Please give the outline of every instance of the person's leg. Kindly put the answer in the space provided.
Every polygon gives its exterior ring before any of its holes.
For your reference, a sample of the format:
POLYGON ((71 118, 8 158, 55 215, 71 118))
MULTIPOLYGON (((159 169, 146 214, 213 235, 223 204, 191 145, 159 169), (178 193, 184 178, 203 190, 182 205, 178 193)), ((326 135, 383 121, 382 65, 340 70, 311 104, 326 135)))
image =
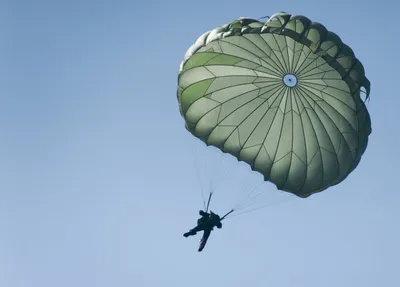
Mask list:
POLYGON ((192 236, 192 235, 196 235, 197 233, 198 232, 204 229, 203 228, 203 227, 199 225, 195 227, 188 232, 184 234, 185 237, 192 236))
POLYGON ((206 229, 205 231, 204 229, 204 233, 199 245, 198 252, 201 252, 204 248, 211 233, 211 230, 210 229, 206 229))

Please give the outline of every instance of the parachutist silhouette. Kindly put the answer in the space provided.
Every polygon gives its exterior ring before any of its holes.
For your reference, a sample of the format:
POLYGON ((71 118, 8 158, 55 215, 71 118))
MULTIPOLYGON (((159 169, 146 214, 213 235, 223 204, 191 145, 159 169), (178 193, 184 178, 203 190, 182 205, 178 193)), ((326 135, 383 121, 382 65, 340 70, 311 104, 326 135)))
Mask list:
POLYGON ((188 232, 184 233, 184 237, 187 237, 195 235, 200 231, 204 231, 203 235, 200 241, 200 245, 198 251, 201 252, 204 248, 211 233, 214 227, 221 228, 222 228, 222 224, 221 220, 222 220, 220 216, 210 211, 210 213, 201 210, 200 209, 199 214, 201 216, 197 221, 197 226, 193 228, 188 232))

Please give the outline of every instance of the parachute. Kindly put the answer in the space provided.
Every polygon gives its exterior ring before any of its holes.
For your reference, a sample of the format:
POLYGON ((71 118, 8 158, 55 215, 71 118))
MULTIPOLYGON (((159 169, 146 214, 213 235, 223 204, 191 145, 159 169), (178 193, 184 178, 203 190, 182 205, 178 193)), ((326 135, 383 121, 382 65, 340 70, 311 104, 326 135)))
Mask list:
POLYGON ((205 33, 189 48, 179 69, 177 96, 180 112, 184 119, 186 128, 194 136, 209 146, 213 146, 247 164, 279 189, 304 198, 340 183, 357 167, 366 149, 371 131, 371 121, 365 103, 370 93, 370 83, 365 75, 363 65, 355 56, 351 48, 342 42, 338 35, 329 31, 321 24, 304 17, 281 12, 273 15, 265 22, 247 18, 242 18, 205 33))

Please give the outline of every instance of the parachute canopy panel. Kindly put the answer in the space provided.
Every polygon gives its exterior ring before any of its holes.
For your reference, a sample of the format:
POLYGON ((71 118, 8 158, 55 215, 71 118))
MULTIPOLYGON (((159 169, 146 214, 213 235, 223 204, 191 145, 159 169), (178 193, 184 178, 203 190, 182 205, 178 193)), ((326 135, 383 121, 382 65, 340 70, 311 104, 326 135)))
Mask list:
POLYGON ((203 34, 188 51, 180 67, 177 95, 181 113, 190 132, 208 145, 212 145, 246 163, 263 175, 264 179, 275 184, 278 189, 287 191, 303 198, 341 182, 356 168, 366 148, 371 130, 370 116, 360 95, 362 89, 366 91, 366 98, 369 98, 370 84, 364 73, 364 68, 351 49, 340 40, 339 36, 329 31, 322 25, 302 16, 295 16, 285 13, 276 13, 266 22, 242 18, 203 34))

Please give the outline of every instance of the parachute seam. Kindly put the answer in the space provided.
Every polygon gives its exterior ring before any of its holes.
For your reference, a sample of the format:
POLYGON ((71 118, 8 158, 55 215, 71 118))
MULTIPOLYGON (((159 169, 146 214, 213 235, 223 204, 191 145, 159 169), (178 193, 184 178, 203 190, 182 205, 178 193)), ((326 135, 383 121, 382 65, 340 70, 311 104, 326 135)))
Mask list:
MULTIPOLYGON (((344 134, 354 134, 352 133, 344 132, 342 132, 326 111, 317 103, 315 104, 318 105, 326 116, 330 119, 336 128, 339 132, 341 136, 341 140, 339 148, 338 152, 339 150, 340 152, 340 148, 342 144, 343 141, 347 147, 348 150, 351 151, 350 147, 345 137, 344 138, 344 134)), ((333 146, 334 146, 332 141, 330 137, 330 139, 333 146)), ((358 131, 354 131, 354 133, 357 133, 358 133, 358 131)), ((333 107, 332 108, 333 110, 337 112, 333 107)), ((342 116, 338 113, 342 118, 344 117, 342 116)), ((340 170, 340 165, 338 165, 339 167, 340 170)), ((336 156, 338 155, 336 152, 336 156)), ((327 105, 329 105, 328 102, 327 105)), ((349 125, 351 126, 350 123, 349 125)), ((358 149, 358 144, 357 147, 358 149)), ((354 158, 353 161, 354 163, 354 158)))
MULTIPOLYGON (((229 54, 224 52, 222 53, 220 53, 212 52, 217 54, 216 57, 220 56, 221 55, 227 55, 235 57, 242 60, 243 61, 247 61, 256 65, 261 66, 270 71, 272 75, 274 75, 278 77, 281 75, 279 74, 273 74, 277 72, 269 68, 264 66, 261 64, 252 60, 238 56, 234 54, 229 54)), ((221 64, 203 65, 205 64, 211 60, 210 58, 207 62, 201 65, 197 66, 191 67, 182 71, 179 75, 179 79, 185 72, 201 67, 212 66, 226 66, 226 64, 221 64)), ((242 48, 242 47, 232 44, 232 43, 221 40, 218 40, 218 42, 223 42, 227 44, 231 44, 248 52, 248 50, 242 48)), ((205 53, 212 53, 210 52, 199 52, 196 54, 205 53)), ((220 49, 223 51, 222 48, 220 49)), ((254 54, 253 54, 253 55, 257 56, 254 54)))
MULTIPOLYGON (((291 107, 291 112, 292 118, 291 129, 292 137, 291 144, 290 159, 290 163, 289 168, 287 172, 286 178, 284 182, 283 187, 285 188, 286 185, 289 178, 290 171, 291 171, 293 156, 293 150, 294 136, 293 125, 294 127, 293 120, 293 113, 292 104, 292 100, 290 101, 291 107)), ((292 95, 292 90, 288 88, 287 88, 289 93, 289 97, 293 96, 292 95)), ((287 100, 288 102, 288 97, 287 100)))
MULTIPOLYGON (((351 94, 348 91, 334 87, 330 86, 325 82, 324 81, 325 85, 318 83, 310 83, 306 81, 301 83, 304 83, 302 84, 306 86, 311 84, 316 86, 320 86, 325 88, 329 87, 336 90, 349 94, 351 94)), ((322 81, 324 80, 322 79, 321 79, 322 81)))
POLYGON ((241 36, 245 39, 251 44, 258 49, 261 53, 265 55, 265 56, 262 57, 268 57, 268 56, 265 51, 260 48, 256 43, 252 41, 248 38, 245 36, 255 35, 257 34, 244 34, 241 36))
MULTIPOLYGON (((348 120, 347 118, 346 118, 336 109, 328 102, 324 100, 324 102, 334 110, 335 110, 338 115, 343 118, 345 122, 346 121, 354 132, 358 132, 358 131, 354 129, 352 125, 348 120)), ((322 92, 324 96, 328 96, 336 100, 349 108, 354 111, 355 111, 352 107, 348 105, 344 102, 339 99, 338 99, 334 97, 328 93, 327 93, 322 90, 321 92, 322 92)))
POLYGON ((302 43, 296 42, 298 41, 291 39, 293 40, 295 44, 294 49, 294 56, 298 51, 299 55, 296 60, 296 62, 294 58, 293 60, 293 64, 292 71, 294 74, 298 74, 297 73, 296 69, 298 68, 301 57, 301 54, 304 53, 304 47, 305 47, 302 43), (297 51, 296 50, 296 49, 298 45, 299 45, 301 49, 297 51))
MULTIPOLYGON (((287 58, 287 62, 288 68, 287 66, 288 70, 287 68, 288 73, 291 73, 291 61, 289 52, 288 37, 284 36, 285 43, 286 47, 284 48, 286 48, 287 58)), ((282 53, 283 55, 283 51, 282 49, 282 53)))
MULTIPOLYGON (((327 105, 333 109, 337 114, 338 115, 348 124, 355 133, 359 132, 358 131, 354 129, 351 123, 340 113, 328 102, 323 99, 321 101, 325 102, 326 104, 327 105)), ((322 90, 321 92, 325 95, 332 97, 331 95, 327 93, 322 90)), ((350 108, 350 109, 354 111, 354 109, 353 109, 341 101, 337 99, 338 101, 342 103, 346 106, 350 108)), ((306 91, 310 91, 308 92, 313 93, 314 95, 316 94, 309 90, 306 91)), ((303 89, 305 88, 301 87, 302 90, 305 90, 303 89)), ((332 98, 336 99, 335 97, 332 98)))
POLYGON ((324 60, 324 62, 322 64, 318 65, 312 69, 306 72, 305 73, 303 68, 303 75, 300 75, 303 77, 311 78, 312 80, 311 76, 312 76, 328 72, 333 71, 337 72, 339 74, 340 78, 330 78, 328 79, 339 80, 343 80, 339 72, 338 72, 328 64, 324 58, 320 57, 316 58, 318 59, 320 58, 324 60), (321 71, 316 72, 318 73, 308 75, 304 75, 305 74, 312 71, 314 69, 320 69, 321 71), (332 69, 330 70, 323 70, 320 67, 324 66, 326 64, 332 69))
POLYGON ((304 49, 305 47, 309 48, 305 45, 303 45, 301 52, 305 55, 303 60, 301 62, 300 59, 301 58, 300 56, 295 69, 296 76, 297 74, 300 79, 302 71, 307 67, 310 63, 304 67, 302 67, 305 63, 305 61, 312 52, 312 51, 308 49, 308 51, 304 49))
MULTIPOLYGON (((216 78, 215 76, 212 78, 204 79, 200 81, 196 82, 193 83, 189 85, 184 89, 182 89, 181 98, 185 90, 194 85, 202 82, 208 80, 213 79, 213 83, 214 82, 216 78)), ((188 106, 184 115, 185 120, 186 120, 186 116, 187 112, 191 106, 202 98, 206 95, 206 93, 204 94, 200 97, 198 98, 194 101, 188 106)), ((183 109, 182 107, 182 111, 183 113, 183 109)))
MULTIPOLYGON (((277 76, 277 77, 281 77, 281 74, 277 73, 274 71, 263 65, 262 64, 261 60, 264 58, 268 58, 272 60, 273 63, 279 67, 280 66, 276 64, 269 55, 262 50, 257 44, 246 37, 243 38, 245 38, 254 45, 260 50, 264 53, 265 56, 261 58, 260 59, 261 64, 259 65, 269 70, 273 71, 273 74, 277 76), (277 74, 274 74, 275 73, 277 74)), ((256 35, 261 38, 261 42, 262 40, 270 49, 272 52, 272 49, 265 41, 261 35, 257 34, 252 34, 255 35, 256 35)))
MULTIPOLYGON (((207 137, 206 142, 208 142, 209 138, 209 137, 213 131, 214 131, 217 126, 223 126, 218 124, 228 117, 239 109, 251 102, 259 98, 258 96, 254 98, 241 105, 235 109, 225 117, 219 121, 217 121, 217 125, 213 128, 207 137)), ((238 126, 234 125, 230 125, 236 127, 227 137, 225 141, 222 144, 223 148, 226 142, 235 131, 236 130, 238 126)), ((250 92, 253 92, 258 89, 253 89, 255 90, 248 91, 234 98, 236 98, 242 96, 250 92)), ((221 108, 223 104, 226 103, 231 100, 231 99, 223 103, 221 103, 221 108)), ((258 109, 266 100, 264 102, 259 105, 256 109, 258 109)), ((205 116, 206 114, 199 119, 199 120, 205 116)))
MULTIPOLYGON (((220 123, 243 106, 247 104, 253 100, 260 97, 260 95, 256 95, 258 96, 248 102, 247 102, 241 106, 240 106, 233 110, 222 119, 218 121, 220 123)), ((230 101, 246 94, 246 93, 253 92, 256 90, 260 90, 260 88, 256 86, 257 88, 246 92, 239 95, 226 101, 222 103, 221 104, 221 105, 226 103, 230 101)), ((270 90, 267 91, 271 91, 275 89, 277 89, 280 87, 275 87, 270 90)), ((266 101, 269 99, 265 99, 266 101)), ((264 99, 265 98, 260 98, 262 99, 264 99)))
MULTIPOLYGON (((240 46, 233 43, 221 40, 218 41, 223 42, 229 45, 235 46, 236 47, 247 52, 252 55, 256 57, 261 59, 262 61, 262 58, 248 50, 240 46)), ((266 67, 261 64, 261 66, 262 66, 267 69, 271 71, 274 76, 274 73, 275 72, 267 67, 266 67)), ((260 63, 253 62, 252 60, 247 60, 249 61, 256 64, 260 65, 260 63)), ((275 74, 278 78, 279 77, 282 75, 278 73, 275 74)), ((231 55, 233 56, 236 54, 230 54, 226 53, 227 55, 231 55)), ((266 55, 266 57, 270 58, 270 56, 266 55)), ((273 60, 274 64, 277 64, 274 62, 273 60)), ((278 65, 277 65, 278 67, 280 66, 278 65)))
MULTIPOLYGON (((203 97, 211 96, 213 94, 217 92, 220 92, 227 89, 231 87, 237 87, 249 85, 254 85, 256 88, 253 89, 240 94, 236 96, 231 98, 224 102, 219 102, 221 101, 213 100, 215 101, 222 104, 238 97, 248 92, 254 91, 255 90, 259 88, 257 86, 253 84, 254 80, 253 82, 243 83, 238 84, 227 87, 222 87, 224 88, 217 89, 211 92, 206 92, 203 97)), ((217 77, 220 78, 229 78, 233 76, 220 76, 222 77, 217 77)), ((236 78, 239 75, 235 75, 236 78)), ((209 99, 211 99, 210 97, 209 99)))
MULTIPOLYGON (((285 47, 281 48, 281 54, 286 66, 287 73, 290 73, 291 69, 290 59, 289 50, 288 42, 287 41, 288 37, 283 33, 281 33, 280 36, 283 36, 283 40, 284 40, 285 47), (285 55, 284 51, 286 48, 286 52, 287 58, 285 58, 284 53, 285 55)), ((278 40, 276 39, 275 39, 276 41, 278 40)))
MULTIPOLYGON (((282 60, 280 62, 284 71, 289 71, 289 68, 285 65, 288 63, 286 63, 284 58, 282 54, 283 54, 283 51, 279 44, 279 42, 277 40, 277 36, 285 38, 285 36, 278 34, 272 34, 277 47, 279 48, 279 53, 282 57, 282 60)), ((276 53, 275 55, 277 56, 276 53)))
MULTIPOLYGON (((326 128, 322 121, 315 110, 314 110, 316 115, 317 115, 318 120, 322 126, 328 136, 330 142, 332 147, 335 151, 335 158, 337 163, 338 169, 338 174, 336 180, 340 177, 340 163, 338 158, 338 154, 335 149, 335 145, 333 143, 332 138, 326 128)), ((314 104, 318 106, 321 110, 330 120, 339 132, 342 137, 344 137, 343 136, 340 130, 336 125, 332 119, 319 104, 315 101, 311 99, 314 103, 314 104)), ((324 149, 321 147, 320 145, 320 149, 324 149)), ((301 86, 300 89, 301 91, 301 86)), ((321 156, 322 158, 322 153, 321 156)))
MULTIPOLYGON (((248 118, 253 114, 255 110, 256 110, 262 106, 267 100, 268 99, 263 99, 264 101, 254 109, 254 111, 252 112, 243 119, 239 124, 235 126, 235 128, 229 135, 223 143, 223 146, 225 150, 225 145, 226 143, 235 131, 238 130, 239 133, 239 126, 248 118)), ((244 104, 234 111, 231 114, 233 113, 244 106, 252 101, 256 100, 254 99, 259 99, 258 95, 257 97, 256 97, 250 101, 244 104)), ((242 146, 240 144, 240 140, 239 142, 240 148, 238 152, 239 155, 239 157, 242 150, 242 146)), ((224 118, 224 119, 228 117, 230 114, 224 118)))
MULTIPOLYGON (((258 89, 252 89, 254 90, 247 91, 238 95, 233 98, 232 98, 225 102, 221 103, 219 103, 219 105, 211 109, 202 115, 195 124, 197 128, 197 126, 198 122, 209 113, 215 109, 219 107, 222 107, 223 104, 229 102, 231 100, 235 99, 244 95, 250 92, 257 90, 258 89)), ((218 118, 217 120, 217 124, 211 131, 207 137, 206 141, 208 141, 208 138, 209 136, 214 130, 218 125, 218 118)), ((246 104, 257 98, 257 97, 248 102, 246 102, 246 104)), ((204 97, 204 95, 201 97, 200 98, 204 97)), ((212 100, 211 98, 210 100, 212 100)))
POLYGON ((285 37, 286 44, 287 48, 288 59, 289 69, 289 73, 293 73, 293 67, 292 67, 294 59, 294 50, 292 50, 292 46, 291 48, 288 41, 288 37, 285 37), (292 57, 290 57, 289 50, 292 52, 292 57))
MULTIPOLYGON (((252 130, 247 139, 244 141, 243 146, 246 145, 247 141, 249 140, 251 136, 254 132, 266 114, 269 110, 271 106, 269 105, 266 111, 257 124, 252 130)), ((276 91, 273 93, 278 92, 283 89, 282 85, 281 85, 279 86, 278 86, 273 89, 269 90, 262 94, 259 94, 258 97, 259 97, 264 94, 275 89, 276 91)), ((268 101, 270 98, 270 97, 264 100, 268 101)), ((253 146, 257 146, 260 144, 255 144, 257 145, 253 145, 253 146)), ((261 142, 261 146, 263 143, 264 142, 261 142)), ((275 102, 276 98, 274 101, 275 102)), ((264 99, 263 97, 262 99, 264 99)))
MULTIPOLYGON (((269 172, 268 178, 270 175, 271 170, 273 167, 275 163, 276 156, 277 154, 281 143, 282 129, 283 126, 285 121, 284 113, 283 112, 283 117, 281 127, 279 133, 279 137, 278 142, 274 156, 272 162, 271 168, 269 172)), ((283 95, 281 99, 281 100, 278 107, 277 106, 277 111, 281 109, 279 107, 283 100, 283 95)), ((274 119, 271 124, 271 128, 272 126, 272 125, 275 121, 276 115, 275 113, 274 119)))
POLYGON ((307 141, 305 136, 304 125, 303 120, 301 114, 304 112, 305 108, 303 104, 303 109, 300 113, 300 108, 298 102, 302 100, 298 97, 300 97, 297 93, 298 89, 296 86, 295 90, 296 94, 295 98, 296 104, 299 110, 300 114, 299 113, 301 126, 303 133, 304 146, 305 152, 305 157, 306 161, 305 163, 301 160, 304 164, 306 169, 306 172, 304 178, 303 183, 301 187, 298 191, 298 192, 302 191, 307 181, 308 175, 308 165, 307 160, 308 156, 307 147, 307 141))
POLYGON ((280 62, 278 57, 276 56, 275 51, 266 41, 262 35, 266 34, 264 32, 263 34, 259 34, 260 37, 265 44, 270 50, 272 54, 274 54, 277 60, 278 60, 278 64, 271 56, 267 55, 267 56, 272 62, 273 63, 275 64, 277 69, 281 74, 278 75, 281 76, 286 72, 283 70, 281 70, 282 66, 280 66, 280 62))
MULTIPOLYGON (((258 87, 254 85, 256 88, 252 90, 250 90, 244 93, 242 93, 232 98, 227 101, 222 103, 217 101, 210 98, 207 99, 212 100, 220 104, 222 104, 241 96, 248 92, 254 91, 254 90, 258 89, 258 87)), ((202 98, 206 97, 206 96, 211 94, 211 93, 207 93, 207 90, 206 93, 191 103, 187 108, 187 110, 194 104, 202 98)), ((245 84, 241 84, 230 86, 233 87, 241 86, 245 85, 249 85, 249 83, 243 83, 245 84)), ((187 86, 187 88, 201 82, 201 81, 197 82, 196 82, 187 86)), ((227 88, 228 87, 224 87, 224 88, 213 91, 212 93, 219 91, 221 91, 227 88)), ((232 76, 221 76, 223 77, 218 77, 220 78, 224 77, 228 78, 232 76)), ((216 77, 214 77, 214 81, 213 82, 215 81, 216 77)), ((200 117, 199 121, 201 119, 200 117)), ((234 75, 237 76, 239 75, 234 75)), ((204 79, 207 80, 209 79, 204 79)), ((186 112, 185 115, 186 117, 186 112)), ((186 88, 185 89, 186 91, 186 88)))
MULTIPOLYGON (((271 124, 268 128, 268 130, 265 134, 264 138, 261 142, 260 147, 254 158, 254 162, 250 165, 255 169, 255 162, 256 162, 261 150, 264 146, 265 140, 268 135, 276 116, 277 112, 279 108, 277 106, 275 114, 272 121, 271 120, 271 124)), ((279 95, 284 88, 285 87, 281 87, 280 90, 281 91, 277 91, 278 95, 274 100, 271 105, 270 104, 267 110, 266 110, 264 114, 258 122, 256 126, 254 128, 251 134, 252 135, 255 130, 263 120, 266 115, 271 108, 272 106, 279 97, 279 95)), ((271 168, 273 163, 273 162, 270 157, 267 150, 266 151, 268 156, 271 161, 271 168)), ((263 173, 264 179, 264 181, 266 176, 263 173)))
MULTIPOLYGON (((281 73, 280 77, 281 76, 285 74, 285 68, 282 64, 279 58, 276 54, 276 52, 265 40, 262 36, 261 36, 266 44, 271 50, 272 54, 275 56, 278 61, 278 63, 277 63, 273 60, 272 59, 270 55, 269 57, 278 67, 281 73)), ((280 48, 276 41, 274 34, 271 34, 273 39, 275 40, 276 45, 280 48)), ((281 52, 280 50, 279 52, 281 52)))
POLYGON ((293 50, 291 65, 291 73, 294 73, 295 63, 296 47, 298 43, 294 40, 292 38, 293 44, 294 42, 293 46, 293 50))
MULTIPOLYGON (((319 187, 315 190, 319 190, 321 187, 323 183, 324 176, 324 165, 322 157, 322 154, 320 150, 320 146, 319 139, 316 133, 310 117, 306 107, 304 110, 306 113, 310 121, 310 125, 312 129, 316 140, 318 144, 318 149, 312 158, 311 157, 310 164, 318 152, 320 153, 320 157, 322 166, 322 172, 321 181, 319 187)), ((308 102, 304 96, 301 92, 300 88, 299 90, 299 98, 302 102, 302 98, 304 97, 304 99, 308 102)), ((307 168, 308 170, 309 163, 307 163, 307 168)))
MULTIPOLYGON (((258 96, 234 109, 222 119, 219 119, 218 117, 218 124, 224 120, 239 109, 243 107, 245 105, 258 98, 258 96)), ((245 95, 249 93, 251 93, 259 89, 259 88, 255 86, 256 88, 245 92, 238 95, 224 102, 221 102, 221 108, 222 106, 222 105, 227 103, 231 101, 232 100, 236 99, 245 95)))
MULTIPOLYGON (((320 90, 323 94, 332 98, 335 100, 336 100, 349 108, 354 111, 356 111, 356 110, 345 102, 339 99, 324 91, 327 88, 331 88, 338 91, 345 93, 349 96, 351 97, 349 93, 346 91, 332 87, 332 86, 324 85, 317 83, 302 82, 302 85, 307 87, 314 88, 312 85, 324 87, 324 89, 320 90)), ((322 78, 321 80, 323 80, 322 78)))
MULTIPOLYGON (((340 73, 338 72, 331 66, 329 64, 326 60, 326 59, 320 56, 315 59, 317 59, 321 58, 322 59, 325 61, 321 64, 316 66, 315 68, 318 68, 325 65, 326 63, 329 67, 330 68, 332 69, 327 71, 335 71, 340 75, 340 73)), ((341 77, 341 75, 340 78, 340 80, 344 80, 341 77)), ((313 75, 315 74, 312 74, 310 75, 309 75, 306 77, 313 75)), ((324 70, 323 70, 323 72, 328 72, 324 70)), ((321 73, 319 72, 317 73, 316 74, 321 73)), ((310 71, 312 71, 311 69, 310 71)))
MULTIPOLYGON (((310 71, 313 69, 320 67, 317 64, 316 67, 312 67, 311 66, 312 64, 317 62, 317 60, 321 57, 319 56, 318 56, 309 63, 305 65, 305 66, 301 68, 300 66, 299 69, 297 73, 299 77, 301 77, 304 75, 301 75, 307 72, 303 72, 308 68, 311 67, 311 68, 310 71)), ((310 50, 308 54, 308 55, 313 54, 311 50, 310 50)), ((306 62, 304 60, 302 65, 306 62)))

